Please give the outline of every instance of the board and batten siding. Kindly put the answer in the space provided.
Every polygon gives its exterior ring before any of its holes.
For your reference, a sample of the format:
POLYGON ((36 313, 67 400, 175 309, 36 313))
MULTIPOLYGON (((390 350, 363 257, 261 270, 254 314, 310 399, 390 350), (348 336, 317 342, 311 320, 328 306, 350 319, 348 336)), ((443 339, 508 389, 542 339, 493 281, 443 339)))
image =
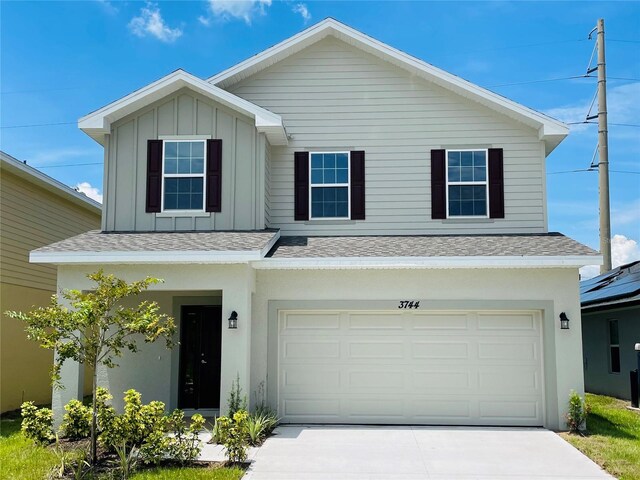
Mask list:
POLYGON ((194 92, 184 89, 118 121, 113 125, 107 148, 104 185, 105 199, 103 222, 103 231, 175 231, 198 230, 246 230, 261 229, 265 227, 264 151, 267 143, 263 134, 257 134, 254 121, 194 92), (152 139, 182 136, 186 139, 192 136, 222 139, 222 210, 217 213, 200 212, 194 215, 171 213, 146 213, 146 202, 147 140, 152 139))
POLYGON ((56 289, 56 266, 29 263, 29 251, 99 227, 100 214, 86 209, 8 171, 3 168, 0 180, 0 249, 1 279, 2 283, 50 291, 52 294, 56 289))
POLYGON ((544 146, 534 129, 430 83, 332 37, 328 37, 300 52, 230 87, 232 93, 282 116, 291 140, 286 147, 272 146, 267 166, 268 180, 267 226, 281 229, 283 235, 407 234, 510 233, 539 233, 547 230, 546 210, 544 146), (504 148, 505 218, 477 220, 432 220, 430 202, 430 152, 433 148, 504 148), (366 150, 366 221, 294 221, 294 152, 301 150, 366 150))

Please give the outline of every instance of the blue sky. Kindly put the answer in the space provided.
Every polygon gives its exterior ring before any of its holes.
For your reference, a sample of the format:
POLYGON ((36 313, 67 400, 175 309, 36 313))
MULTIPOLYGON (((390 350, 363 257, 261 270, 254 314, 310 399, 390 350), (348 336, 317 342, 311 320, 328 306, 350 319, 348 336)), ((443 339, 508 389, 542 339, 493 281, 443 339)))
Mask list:
MULTIPOLYGON (((76 119, 180 67, 204 79, 294 34, 329 15, 410 54, 528 106, 572 123, 583 120, 595 91, 596 79, 541 81, 585 74, 594 43, 586 38, 599 17, 605 18, 607 35, 607 64, 610 123, 640 125, 640 2, 377 2, 249 1, 214 0, 195 2, 1 2, 1 73, 0 148, 70 185, 82 184, 91 195, 102 186, 102 148, 76 128, 76 119), (20 128, 7 127, 61 123, 20 128)), ((547 160, 548 181, 549 227, 598 248, 598 180, 596 172, 555 173, 588 168, 597 142, 597 127, 578 125, 547 160)), ((640 215, 640 128, 610 125, 612 234, 620 235, 614 249, 620 262, 640 257, 640 215)))

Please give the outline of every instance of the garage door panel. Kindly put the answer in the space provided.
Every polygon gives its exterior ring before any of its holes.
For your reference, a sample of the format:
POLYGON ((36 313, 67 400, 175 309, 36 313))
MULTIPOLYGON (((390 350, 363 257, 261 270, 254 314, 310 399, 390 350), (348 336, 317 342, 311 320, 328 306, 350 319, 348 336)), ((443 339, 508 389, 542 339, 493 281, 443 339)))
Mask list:
POLYGON ((336 330, 340 329, 340 317, 339 313, 325 313, 319 314, 299 313, 291 313, 286 315, 281 321, 281 335, 291 334, 296 335, 302 331, 308 332, 310 330, 336 330))
POLYGON ((493 313, 478 313, 477 326, 478 330, 496 330, 500 332, 505 332, 509 330, 523 331, 537 331, 535 319, 535 315, 529 314, 501 313, 491 312, 493 313))
POLYGON ((454 371, 443 369, 435 371, 415 371, 411 376, 411 382, 412 388, 416 393, 433 392, 440 392, 445 393, 454 390, 458 391, 463 390, 469 390, 472 386, 472 374, 467 371, 454 371))
POLYGON ((358 334, 362 334, 362 330, 366 330, 368 334, 373 334, 377 331, 382 331, 382 333, 386 334, 388 330, 403 330, 404 326, 402 322, 402 314, 363 314, 353 313, 347 316, 348 328, 351 330, 356 330, 358 334))
POLYGON ((288 360, 304 359, 309 360, 340 358, 340 343, 337 339, 333 341, 283 341, 284 358, 288 360))
POLYGON ((470 347, 468 342, 458 342, 444 341, 434 342, 413 341, 412 346, 412 358, 417 359, 468 359, 470 347))
POLYGON ((314 370, 313 375, 309 375, 307 365, 303 367, 288 367, 282 370, 282 386, 293 393, 297 392, 318 393, 325 393, 328 389, 335 391, 340 388, 340 383, 341 373, 340 369, 322 366, 317 366, 314 370))
POLYGON ((355 359, 401 359, 405 357, 405 351, 404 342, 398 341, 348 341, 348 358, 355 359))
POLYGON ((348 311, 319 313, 302 311, 288 312, 280 312, 280 336, 278 344, 278 384, 279 412, 284 422, 449 424, 472 425, 542 425, 541 320, 538 312, 424 312, 386 312, 348 311), (327 322, 330 328, 318 328, 322 322, 327 322), (295 317, 293 322, 288 322, 290 313, 295 317))
POLYGON ((490 400, 484 400, 479 402, 479 409, 480 417, 487 420, 497 420, 510 423, 515 420, 523 421, 528 420, 534 421, 538 418, 539 412, 539 406, 537 402, 526 400, 521 400, 515 399, 509 400, 505 399, 500 401, 490 400))
POLYGON ((478 340, 478 360, 492 359, 510 362, 515 361, 527 361, 534 362, 538 359, 537 343, 524 341, 519 341, 515 342, 511 340, 506 341, 502 340, 500 341, 496 340, 492 341, 478 340))
POLYGON ((447 314, 443 313, 435 313, 431 314, 414 314, 410 316, 411 328, 413 330, 467 330, 469 326, 469 315, 465 313, 451 313, 447 314))
POLYGON ((527 395, 534 394, 540 390, 540 383, 538 371, 534 369, 523 369, 515 367, 494 367, 490 369, 485 367, 484 369, 478 372, 478 391, 482 393, 509 393, 516 389, 519 393, 527 395))

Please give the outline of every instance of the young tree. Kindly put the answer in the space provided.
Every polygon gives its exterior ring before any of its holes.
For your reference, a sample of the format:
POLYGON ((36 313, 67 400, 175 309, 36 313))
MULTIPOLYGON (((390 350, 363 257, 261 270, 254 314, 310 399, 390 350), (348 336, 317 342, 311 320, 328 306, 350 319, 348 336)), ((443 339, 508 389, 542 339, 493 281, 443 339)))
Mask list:
POLYGON ((99 364, 109 368, 116 367, 115 359, 122 356, 123 351, 137 352, 138 348, 137 341, 141 339, 148 343, 163 337, 168 349, 173 347, 172 337, 175 330, 173 318, 159 312, 159 307, 156 302, 144 301, 133 307, 123 305, 124 300, 138 295, 152 285, 163 281, 150 277, 130 283, 99 270, 86 276, 97 284, 92 291, 64 290, 59 294, 69 306, 61 305, 56 294, 52 297, 49 306, 38 308, 28 313, 16 312, 5 312, 8 316, 25 321, 27 337, 38 342, 41 346, 55 351, 52 372, 52 385, 62 389, 60 371, 65 360, 73 360, 93 368, 93 393, 91 435, 91 459, 94 464, 97 459, 97 406, 96 402, 97 370, 99 364))

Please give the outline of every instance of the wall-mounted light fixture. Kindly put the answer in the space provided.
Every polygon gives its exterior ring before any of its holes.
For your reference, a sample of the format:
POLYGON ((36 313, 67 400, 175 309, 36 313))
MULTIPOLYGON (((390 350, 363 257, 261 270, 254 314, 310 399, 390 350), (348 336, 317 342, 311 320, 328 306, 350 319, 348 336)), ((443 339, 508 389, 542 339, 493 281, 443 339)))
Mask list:
POLYGON ((237 329, 237 327, 238 315, 236 311, 232 311, 230 316, 228 320, 229 324, 228 328, 231 329, 237 329))
POLYGON ((561 312, 559 316, 560 320, 561 329, 569 329, 569 319, 566 315, 565 312, 561 312))

